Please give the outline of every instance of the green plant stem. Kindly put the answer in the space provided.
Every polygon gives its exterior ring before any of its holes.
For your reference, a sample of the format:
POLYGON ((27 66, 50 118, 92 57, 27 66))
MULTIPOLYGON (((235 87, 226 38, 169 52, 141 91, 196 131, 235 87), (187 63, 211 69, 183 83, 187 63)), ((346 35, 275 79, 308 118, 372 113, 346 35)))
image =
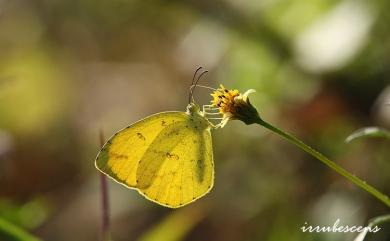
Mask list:
POLYGON ((390 220, 390 214, 388 214, 386 215, 380 216, 373 218, 369 220, 369 225, 370 227, 381 224, 387 222, 389 222, 390 220))
POLYGON ((264 127, 281 136, 313 156, 338 173, 346 178, 378 199, 384 203, 390 208, 390 201, 389 197, 379 191, 370 185, 363 181, 340 166, 309 146, 294 136, 289 134, 282 130, 259 118, 254 122, 264 127))
POLYGON ((7 240, 18 241, 40 241, 42 240, 30 234, 21 228, 11 223, 0 217, 0 240, 4 240, 1 238, 6 238, 7 240))

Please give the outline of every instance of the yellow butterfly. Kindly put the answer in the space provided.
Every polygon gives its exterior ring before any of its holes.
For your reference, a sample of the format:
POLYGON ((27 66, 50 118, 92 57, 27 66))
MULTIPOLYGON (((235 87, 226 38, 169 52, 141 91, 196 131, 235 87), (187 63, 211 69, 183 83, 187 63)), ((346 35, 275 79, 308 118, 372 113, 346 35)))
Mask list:
POLYGON ((94 164, 99 170, 113 179, 129 188, 135 189, 146 198, 161 205, 172 208, 177 208, 192 202, 208 193, 214 185, 214 171, 211 129, 220 127, 211 123, 206 116, 208 109, 214 109, 209 105, 205 105, 201 111, 199 106, 193 100, 193 90, 199 79, 206 71, 202 73, 194 84, 194 80, 199 67, 195 73, 191 87, 189 102, 186 112, 163 112, 152 115, 132 124, 116 133, 106 142, 98 154, 94 164))

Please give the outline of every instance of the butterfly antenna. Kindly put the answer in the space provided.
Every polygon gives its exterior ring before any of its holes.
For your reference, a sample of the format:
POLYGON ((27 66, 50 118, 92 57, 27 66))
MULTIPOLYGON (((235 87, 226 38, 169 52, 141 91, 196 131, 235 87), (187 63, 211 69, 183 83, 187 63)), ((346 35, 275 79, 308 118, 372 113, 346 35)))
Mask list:
POLYGON ((193 88, 192 86, 194 85, 194 81, 198 72, 200 71, 198 70, 200 70, 204 67, 199 66, 201 67, 198 67, 194 73, 192 80, 191 85, 189 96, 189 102, 190 104, 193 93, 193 88))
POLYGON ((198 77, 195 82, 191 87, 190 98, 190 102, 192 98, 193 103, 194 101, 193 96, 194 90, 196 87, 199 81, 204 74, 208 73, 207 69, 206 71, 203 71, 198 77))

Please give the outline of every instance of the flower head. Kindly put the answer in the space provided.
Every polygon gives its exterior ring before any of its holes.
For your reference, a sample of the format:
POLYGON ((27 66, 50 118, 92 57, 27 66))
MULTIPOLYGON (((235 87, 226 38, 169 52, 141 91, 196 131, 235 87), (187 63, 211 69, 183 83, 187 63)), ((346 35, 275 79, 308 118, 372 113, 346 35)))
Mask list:
POLYGON ((223 118, 221 122, 221 128, 230 120, 240 120, 249 125, 254 123, 260 119, 256 108, 251 105, 248 96, 251 93, 255 92, 255 90, 251 89, 242 94, 237 90, 231 90, 227 89, 222 85, 220 85, 220 88, 216 89, 211 95, 213 96, 213 100, 211 102, 211 106, 218 108, 220 113, 223 114, 223 118))

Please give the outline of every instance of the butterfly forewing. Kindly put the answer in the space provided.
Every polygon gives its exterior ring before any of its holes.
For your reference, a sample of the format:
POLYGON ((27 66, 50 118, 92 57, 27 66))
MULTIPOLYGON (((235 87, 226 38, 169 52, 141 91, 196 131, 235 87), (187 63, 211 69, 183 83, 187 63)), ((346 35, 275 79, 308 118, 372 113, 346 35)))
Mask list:
POLYGON ((184 112, 163 112, 148 117, 135 123, 120 131, 110 138, 109 140, 103 147, 97 156, 96 163, 97 168, 103 172, 109 175, 117 181, 132 187, 136 187, 136 172, 140 160, 149 146, 160 132, 169 125, 177 122, 186 121, 188 117, 184 112))

